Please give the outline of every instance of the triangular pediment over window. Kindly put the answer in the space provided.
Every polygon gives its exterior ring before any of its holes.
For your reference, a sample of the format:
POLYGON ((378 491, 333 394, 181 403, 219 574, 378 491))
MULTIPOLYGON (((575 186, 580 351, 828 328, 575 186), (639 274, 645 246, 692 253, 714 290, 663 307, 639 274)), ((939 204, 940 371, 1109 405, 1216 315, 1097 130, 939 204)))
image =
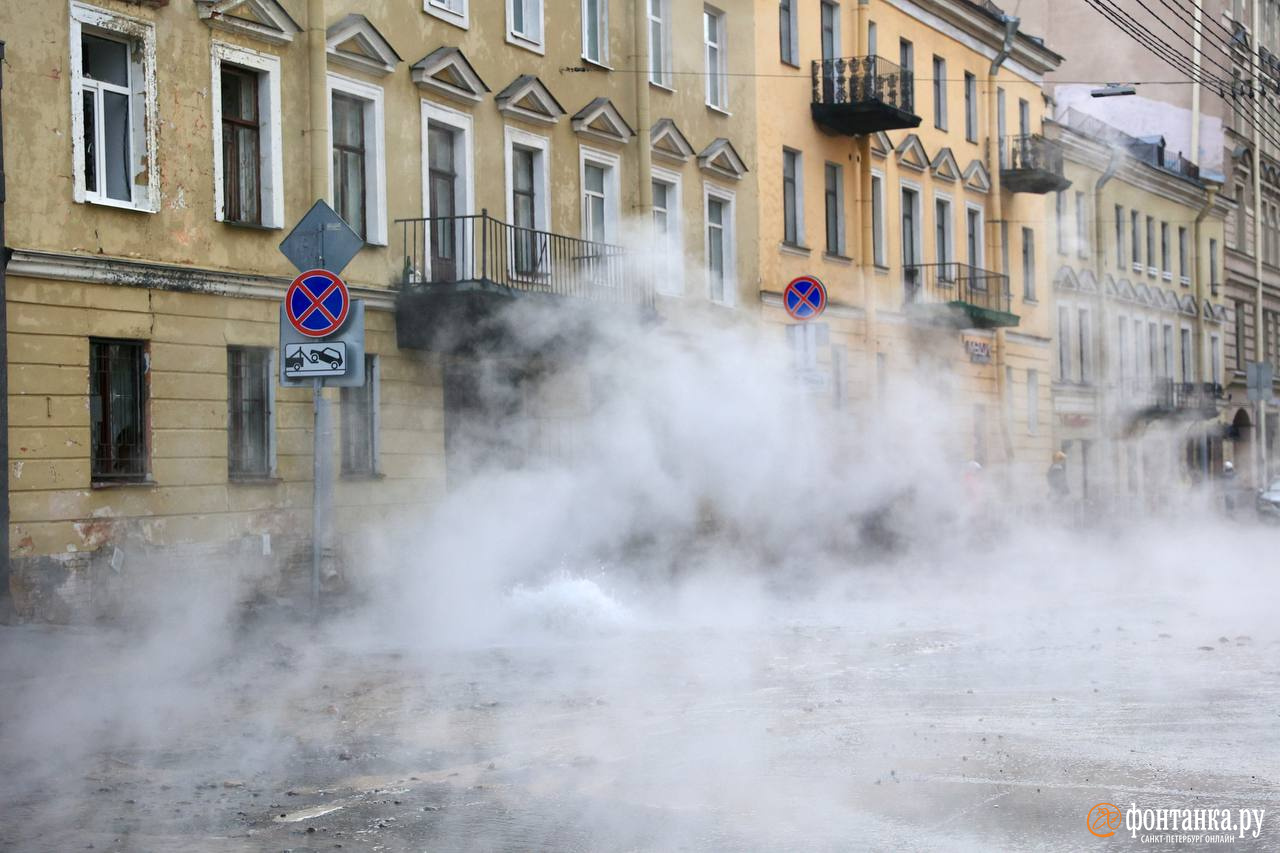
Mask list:
POLYGON ((384 76, 393 72, 401 58, 387 40, 364 15, 351 13, 329 27, 326 33, 326 42, 329 61, 375 75, 384 76))
POLYGON ((1073 291, 1079 289, 1079 280, 1074 270, 1068 266, 1064 266, 1059 271, 1054 280, 1055 289, 1064 290, 1069 290, 1073 291))
POLYGON ((566 112, 540 79, 532 75, 522 75, 514 80, 496 96, 497 108, 505 115, 543 124, 555 124, 566 112))
POLYGON ((934 176, 945 181, 954 182, 960 180, 961 174, 958 164, 952 151, 949 147, 944 147, 935 157, 930 165, 931 170, 934 176))
POLYGON ((871 140, 871 151, 873 155, 883 159, 895 149, 887 133, 880 131, 872 135, 871 140))
POLYGON ((930 166, 930 162, 919 136, 913 133, 907 136, 897 149, 897 160, 900 165, 917 172, 925 172, 930 166))
POLYGON ((737 180, 747 173, 748 169, 728 139, 722 137, 716 139, 698 154, 699 167, 703 170, 713 174, 737 180))
POLYGON ((1097 293, 1098 289, 1097 280, 1092 271, 1088 270, 1084 270, 1079 277, 1079 291, 1086 293, 1097 293))
POLYGON ((981 161, 976 159, 964 170, 963 177, 966 188, 979 193, 989 193, 992 185, 989 172, 981 161))
POLYGON ((1113 297, 1118 297, 1119 293, 1119 289, 1115 280, 1109 273, 1103 275, 1102 281, 1103 285, 1103 292, 1106 296, 1113 297))
POLYGON ((411 77, 418 86, 437 92, 455 100, 473 103, 479 102, 490 89, 459 48, 443 45, 411 66, 411 77))
POLYGON ((636 133, 608 98, 598 97, 591 101, 572 117, 571 122, 574 131, 579 134, 615 143, 624 143, 636 133))
POLYGON ((288 13, 278 0, 195 0, 199 16, 212 27, 226 31, 233 32, 273 44, 285 44, 291 42, 296 34, 301 33, 301 28, 288 13))
POLYGON ((672 118, 663 118, 653 125, 650 132, 652 153, 656 156, 677 163, 686 163, 694 154, 694 150, 672 118))

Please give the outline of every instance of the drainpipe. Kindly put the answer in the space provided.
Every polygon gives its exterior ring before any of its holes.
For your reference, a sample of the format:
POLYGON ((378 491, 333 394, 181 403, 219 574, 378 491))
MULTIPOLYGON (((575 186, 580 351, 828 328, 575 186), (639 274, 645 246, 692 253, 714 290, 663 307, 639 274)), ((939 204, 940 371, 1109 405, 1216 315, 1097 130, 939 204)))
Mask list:
MULTIPOLYGON (((4 126, 2 101, 0 101, 0 459, 4 459, 7 469, 9 457, 8 424, 7 335, 3 332, 7 327, 7 296, 5 274, 9 255, 5 239, 5 214, 6 188, 3 136, 4 126)), ((9 525, 10 519, 8 475, 7 471, 0 484, 0 601, 9 596, 9 525)), ((3 66, 5 54, 5 42, 0 40, 0 98, 3 91, 3 66)))
MULTIPOLYGON (((1262 217, 1260 207, 1262 196, 1262 170, 1263 152, 1261 126, 1262 116, 1260 43, 1261 23, 1261 3, 1255 1, 1252 12, 1251 55, 1252 118, 1254 130, 1253 194, 1254 204, 1255 310, 1255 332, 1254 339, 1255 361, 1261 362, 1263 358, 1264 325, 1262 236, 1262 217)), ((1267 435, 1267 401, 1260 401, 1257 405, 1258 436, 1255 466, 1255 485, 1263 489, 1269 481, 1267 435)))
POLYGON ((1200 161, 1199 151, 1200 143, 1201 99, 1202 35, 1203 0, 1194 0, 1193 61, 1192 118, 1190 151, 1190 159, 1198 165, 1200 161))
MULTIPOLYGON (((1110 368, 1109 348, 1103 344, 1107 337, 1110 326, 1103 278, 1105 274, 1105 254, 1101 248, 1106 245, 1104 218, 1103 189, 1115 176, 1123 162, 1124 153, 1113 145, 1107 167, 1095 183, 1093 190, 1095 243, 1094 264, 1098 288, 1096 308, 1097 318, 1097 375, 1100 381, 1098 439, 1100 443, 1101 458, 1110 462, 1106 469, 1103 494, 1116 497, 1116 472, 1126 469, 1125 460, 1118 458, 1119 446, 1112 446, 1112 403, 1108 380, 1112 375, 1110 368)), ((1117 393, 1124 395, 1124 388, 1119 388, 1117 393)))
MULTIPOLYGON (((1205 348, 1204 308, 1205 298, 1204 277, 1200 274, 1200 249, 1203 223, 1215 205, 1219 187, 1206 184, 1206 201, 1194 220, 1193 238, 1194 263, 1192 267, 1194 278, 1195 306, 1196 310, 1193 345, 1193 362, 1203 382, 1206 373, 1205 348)), ((1210 456, 1207 436, 1201 436, 1198 440, 1203 442, 1206 469, 1210 464, 1210 456)), ((1207 381, 1217 385, 1218 376, 1210 376, 1207 381)), ((1206 475, 1211 475, 1213 471, 1205 470, 1206 475)))
MULTIPOLYGON (((862 281, 862 295, 865 314, 865 357, 866 382, 877 404, 881 402, 877 365, 878 341, 877 280, 874 253, 874 219, 872 215, 872 174, 871 136, 863 136, 856 141, 855 146, 859 158, 858 169, 860 206, 860 269, 862 281)), ((869 18, 870 0, 859 0, 857 7, 857 39, 855 55, 870 56, 869 31, 869 18)))
POLYGON ((647 30, 648 26, 647 7, 648 0, 633 0, 633 45, 634 57, 632 67, 638 69, 635 79, 637 108, 638 182, 637 212, 646 230, 652 221, 652 157, 650 131, 652 126, 650 107, 649 70, 649 59, 647 51, 647 30))
POLYGON ((307 5, 309 74, 311 198, 329 200, 330 190, 330 144, 328 122, 326 19, 325 0, 309 0, 307 5))
MULTIPOLYGON (((1004 224, 1003 195, 1000 168, 999 148, 1002 142, 999 137, 998 92, 998 71, 1011 54, 1020 23, 1020 18, 1004 15, 1005 32, 1003 44, 991 64, 987 80, 988 130, 988 161, 991 165, 991 204, 992 220, 988 225, 987 264, 1006 276, 1009 272, 1002 268, 1002 254, 1001 231, 1004 224)), ((996 330, 993 361, 995 366, 998 395, 999 421, 1007 461, 1012 462, 1014 456, 1012 439, 1007 416, 1009 395, 1012 390, 1007 387, 1005 366, 1006 358, 1006 329, 1002 327, 996 330)))

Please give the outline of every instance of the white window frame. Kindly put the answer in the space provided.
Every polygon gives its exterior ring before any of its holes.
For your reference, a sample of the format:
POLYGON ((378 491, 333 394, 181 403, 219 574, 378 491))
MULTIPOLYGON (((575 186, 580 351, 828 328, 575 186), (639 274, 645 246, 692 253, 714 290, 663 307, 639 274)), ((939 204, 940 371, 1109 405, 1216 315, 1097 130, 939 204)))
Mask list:
POLYGON ((1086 202, 1087 196, 1083 191, 1076 191, 1074 198, 1075 205, 1076 233, 1077 246, 1076 251, 1077 257, 1083 259, 1089 258, 1091 246, 1089 223, 1089 210, 1086 202))
POLYGON ((543 0, 506 0, 506 42, 541 55, 545 53, 545 33, 544 4, 543 0), (521 4, 524 14, 526 31, 518 32, 514 29, 515 21, 515 9, 517 3, 521 4), (528 32, 530 24, 536 25, 536 29, 528 32))
POLYGON ((1092 310, 1088 307, 1081 306, 1076 309, 1076 332, 1079 361, 1079 381, 1083 384, 1091 384, 1094 380, 1094 351, 1095 335, 1092 310))
POLYGON ((593 58, 589 55, 590 45, 588 39, 589 25, 588 0, 582 0, 582 57, 585 61, 601 67, 608 68, 610 56, 609 45, 609 17, 608 12, 609 0, 594 0, 597 4, 597 31, 600 43, 598 47, 599 56, 593 58))
POLYGON ((704 5, 703 12, 704 43, 703 47, 706 82, 704 93, 706 106, 720 112, 728 113, 728 87, 726 51, 727 47, 727 17, 725 12, 711 5, 704 5), (706 18, 709 14, 715 21, 715 33, 718 41, 711 41, 706 32, 706 18), (719 101, 712 100, 712 84, 718 84, 719 101), (715 61, 713 66, 711 53, 715 49, 715 61))
POLYGON ((915 224, 913 255, 917 266, 925 264, 924 255, 925 225, 923 209, 924 193, 922 186, 916 182, 904 180, 900 180, 899 193, 899 214, 898 218, 900 251, 900 263, 906 263, 901 256, 902 243, 901 234, 903 219, 903 213, 905 209, 905 191, 912 191, 915 195, 915 206, 913 210, 913 220, 915 224))
POLYGON ((583 145, 579 145, 579 173, 581 230, 582 238, 593 242, 614 244, 618 242, 619 236, 621 183, 620 179, 621 159, 619 155, 583 145), (588 164, 604 170, 604 189, 605 235, 588 237, 587 230, 589 216, 585 175, 588 164))
MULTIPOLYGON (((551 211, 550 198, 550 139, 512 126, 504 126, 504 175, 506 222, 514 226, 515 214, 513 193, 514 185, 513 152, 516 147, 535 151, 534 174, 535 205, 534 210, 534 231, 550 232, 551 211)), ((509 272, 513 277, 517 277, 514 255, 508 258, 509 272)))
POLYGON ((648 44, 649 56, 648 78, 651 85, 655 85, 674 92, 672 69, 671 0, 643 0, 647 3, 646 14, 648 30, 646 36, 648 44), (660 44, 654 46, 652 36, 655 23, 660 28, 660 44), (653 72, 653 61, 655 56, 661 61, 661 71, 656 77, 653 72), (660 15, 656 17, 652 12, 655 4, 659 7, 660 15))
MULTIPOLYGON (((949 264, 954 262, 955 254, 954 231, 954 200, 949 194, 935 192, 933 196, 934 203, 932 212, 933 216, 933 226, 935 262, 939 264, 949 264), (946 257, 937 257, 939 247, 937 246, 939 204, 946 206, 946 215, 944 223, 946 257)), ((946 275, 948 271, 942 270, 942 275, 946 275)))
POLYGON ((985 210, 982 205, 966 201, 965 208, 966 250, 968 246, 968 235, 969 213, 977 213, 977 231, 975 243, 977 257, 967 257, 966 263, 973 268, 986 269, 985 244, 985 210))
MULTIPOLYGON (((832 7, 833 25, 833 58, 840 58, 843 52, 842 37, 842 12, 839 0, 820 0, 819 7, 819 35, 821 40, 821 16, 823 5, 832 7)), ((819 42, 819 52, 821 49, 821 42, 819 42)))
POLYGON ((1161 222, 1160 227, 1161 255, 1161 266, 1162 278, 1166 281, 1172 281, 1172 254, 1173 250, 1171 230, 1168 222, 1161 222))
POLYGON ((872 240, 872 265, 881 269, 887 269, 886 224, 886 204, 885 193, 886 177, 883 171, 871 169, 871 191, 870 195, 872 240))
POLYGON ((787 244, 785 229, 787 215, 784 190, 783 206, 784 222, 784 244, 802 247, 806 245, 805 221, 804 212, 804 154, 799 150, 784 146, 783 151, 783 176, 785 188, 785 174, 787 153, 795 156, 795 222, 796 238, 794 244, 787 244))
POLYGON ((707 280, 707 290, 708 300, 731 307, 737 304, 736 224, 736 195, 733 190, 708 182, 703 182, 704 261, 703 266, 705 272, 710 254, 710 240, 709 203, 713 198, 725 204, 726 210, 722 243, 724 247, 724 300, 711 299, 709 276, 707 280))
MULTIPOLYGON (((153 213, 160 210, 160 182, 157 157, 158 93, 156 81, 156 36, 153 24, 135 18, 73 1, 70 6, 70 68, 73 198, 76 203, 88 203, 153 213), (88 192, 85 165, 83 94, 85 88, 81 50, 82 33, 86 26, 142 45, 140 69, 131 61, 129 90, 131 145, 130 201, 109 198, 104 190, 88 192), (142 110, 138 110, 137 82, 133 77, 140 73, 142 80, 142 110), (135 182, 138 174, 147 174, 149 183, 141 190, 135 182)), ((97 169, 100 186, 107 179, 100 163, 97 169)))
POLYGON ((828 168, 834 168, 836 173, 836 256, 847 257, 845 194, 845 170, 842 164, 829 161, 825 161, 823 165, 823 214, 824 236, 824 252, 831 255, 831 248, 827 243, 829 237, 826 233, 826 214, 827 172, 828 168))
POLYGON ((469 0, 424 0, 424 11, 430 15, 465 30, 469 28, 469 0))
POLYGON ((966 130, 965 137, 968 142, 977 143, 980 136, 979 95, 976 75, 965 71, 964 80, 965 94, 966 130))
POLYGON ((224 160, 222 118, 221 71, 224 63, 257 72, 259 79, 258 90, 260 163, 261 227, 279 229, 285 226, 284 180, 281 105, 281 62, 279 57, 216 41, 212 45, 212 77, 211 92, 214 151, 214 181, 215 221, 226 221, 223 182, 224 160))
POLYGON ((934 83, 933 87, 934 101, 934 127, 945 132, 948 128, 947 79, 946 58, 934 54, 932 64, 934 83))
MULTIPOLYGON (((327 80, 326 117, 332 141, 332 110, 333 94, 337 92, 362 100, 364 104, 365 140, 371 147, 365 157, 366 235, 365 240, 368 245, 388 246, 388 234, 384 115, 384 92, 380 87, 329 72, 327 80)), ((329 167, 329 195, 333 197, 335 176, 329 167)))
POLYGON ((780 62, 798 68, 800 67, 798 28, 798 5, 801 0, 784 0, 788 4, 787 15, 789 36, 787 42, 785 54, 783 50, 783 38, 782 23, 783 17, 781 2, 779 12, 779 32, 780 62))
POLYGON ((1191 269, 1190 234, 1189 229, 1185 226, 1179 226, 1178 230, 1179 272, 1180 283, 1188 286, 1191 282, 1191 269))
MULTIPOLYGON (((421 127, 422 149, 421 168, 423 217, 430 218, 435 214, 430 208, 430 138, 428 130, 431 125, 446 126, 461 137, 461 144, 455 147, 455 169, 460 175, 459 185, 456 189, 459 202, 458 209, 460 215, 471 215, 475 213, 474 160, 474 132, 472 115, 445 107, 424 99, 421 103, 421 127)), ((424 255, 425 274, 430 281, 430 268, 431 251, 426 251, 424 255)), ((464 229, 459 228, 457 238, 460 243, 464 238, 464 229)), ((458 246, 460 258, 465 248, 458 246)))
POLYGON ((1178 346, 1180 351, 1179 366, 1181 370, 1179 382, 1187 383, 1194 383, 1198 381, 1195 372, 1196 368, 1194 356, 1194 333, 1190 325, 1182 324, 1179 331, 1178 346))
POLYGON ((668 186, 666 207, 667 233, 665 238, 655 234, 656 241, 664 250, 656 285, 657 291, 665 295, 683 296, 684 261, 683 206, 682 180, 679 173, 658 167, 652 167, 652 181, 668 186))

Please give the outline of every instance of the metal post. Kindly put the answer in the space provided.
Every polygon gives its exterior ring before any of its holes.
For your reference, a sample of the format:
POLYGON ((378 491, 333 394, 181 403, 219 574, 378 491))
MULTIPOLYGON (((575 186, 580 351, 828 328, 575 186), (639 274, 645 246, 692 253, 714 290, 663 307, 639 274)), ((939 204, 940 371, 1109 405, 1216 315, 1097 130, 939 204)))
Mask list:
POLYGON ((487 256, 489 216, 488 218, 487 208, 482 209, 480 225, 482 230, 481 251, 482 256, 481 265, 481 281, 487 280, 487 256))
MULTIPOLYGON (((7 337, 4 331, 7 327, 7 316, 5 272, 8 260, 8 250, 5 241, 5 221, 4 210, 6 195, 3 136, 3 108, 0 102, 0 457, 8 463, 9 455, 8 425, 7 337)), ((10 519, 8 475, 0 483, 0 601, 9 596, 9 523, 10 519)), ((3 89, 3 64, 6 44, 0 40, 0 94, 3 89)))
POLYGON ((321 576, 322 546, 321 542, 322 508, 321 494, 322 486, 322 461, 321 440, 323 424, 323 380, 317 377, 313 382, 313 521, 312 544, 311 599, 312 618, 317 620, 319 615, 321 576))

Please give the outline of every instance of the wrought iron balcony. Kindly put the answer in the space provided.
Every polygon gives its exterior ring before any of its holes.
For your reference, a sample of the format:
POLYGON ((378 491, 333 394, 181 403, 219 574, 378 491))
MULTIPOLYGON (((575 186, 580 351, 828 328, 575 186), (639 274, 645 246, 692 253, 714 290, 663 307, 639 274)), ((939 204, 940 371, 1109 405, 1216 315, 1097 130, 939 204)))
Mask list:
POLYGON ((505 336, 503 310, 519 299, 568 317, 575 307, 652 310, 655 298, 651 279, 622 247, 511 225, 483 213, 473 215, 396 220, 403 233, 403 274, 397 312, 397 334, 401 347, 437 350, 462 349, 497 345, 505 336))
POLYGON ((982 328, 1013 327, 1019 325, 1019 318, 1011 312, 1011 300, 1008 277, 1002 274, 958 263, 908 265, 903 270, 904 292, 904 312, 933 322, 964 328, 982 328))
POLYGON ((1006 137, 1001 140, 1000 158, 1002 187, 1009 192, 1043 194, 1063 191, 1072 185, 1064 175, 1064 159, 1063 150, 1059 143, 1039 135, 1032 134, 1006 137))
POLYGON ((811 115, 818 124, 833 132, 852 136, 896 129, 917 128, 922 120, 914 111, 914 74, 878 56, 818 60, 812 63, 812 93, 811 115))
POLYGON ((1144 418, 1176 418, 1204 420, 1218 417, 1220 402, 1226 398, 1223 385, 1212 383, 1185 383, 1166 378, 1134 380, 1125 383, 1122 405, 1144 418))

